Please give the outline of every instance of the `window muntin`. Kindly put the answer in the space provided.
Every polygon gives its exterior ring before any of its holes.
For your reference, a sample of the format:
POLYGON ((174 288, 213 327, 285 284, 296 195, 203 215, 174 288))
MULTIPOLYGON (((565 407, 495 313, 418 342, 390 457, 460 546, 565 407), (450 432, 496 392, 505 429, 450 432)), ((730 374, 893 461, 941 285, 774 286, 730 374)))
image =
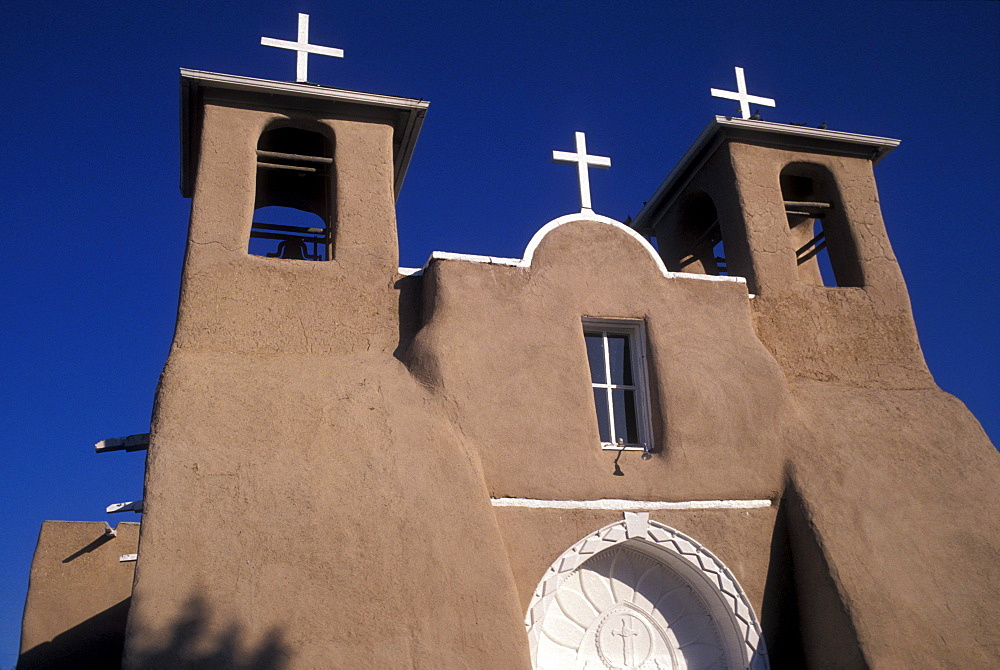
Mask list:
POLYGON ((649 449, 652 443, 645 352, 645 334, 642 322, 630 321, 585 319, 584 333, 599 432, 602 447, 609 449, 649 449))

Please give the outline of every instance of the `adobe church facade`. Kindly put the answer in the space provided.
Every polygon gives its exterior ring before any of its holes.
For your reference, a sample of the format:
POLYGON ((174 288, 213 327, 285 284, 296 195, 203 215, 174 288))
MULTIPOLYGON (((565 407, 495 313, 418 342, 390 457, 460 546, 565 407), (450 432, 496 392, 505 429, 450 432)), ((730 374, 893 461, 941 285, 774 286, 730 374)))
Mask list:
POLYGON ((399 268, 394 204, 428 106, 424 101, 183 70, 183 192, 193 200, 175 338, 159 384, 148 442, 142 523, 110 537, 101 524, 45 524, 35 558, 23 629, 21 667, 51 667, 116 647, 126 668, 232 667, 322 668, 985 668, 1000 665, 995 610, 1000 601, 1000 456, 963 403, 936 387, 921 354, 906 288, 883 224, 872 167, 897 144, 896 140, 718 116, 712 120, 629 227, 584 209, 541 227, 520 259, 434 254, 422 270, 399 268), (275 207, 309 213, 312 225, 263 220, 275 207), (89 543, 80 561, 61 560, 89 543))

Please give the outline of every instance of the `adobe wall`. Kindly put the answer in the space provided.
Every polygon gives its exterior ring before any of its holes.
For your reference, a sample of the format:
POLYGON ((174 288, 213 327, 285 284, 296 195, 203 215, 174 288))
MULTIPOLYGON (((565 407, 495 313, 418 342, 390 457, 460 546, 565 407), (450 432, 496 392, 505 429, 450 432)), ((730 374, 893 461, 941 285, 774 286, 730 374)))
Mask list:
POLYGON ((805 517, 821 544, 868 661, 875 667, 994 667, 1000 664, 1000 633, 994 625, 996 604, 1000 602, 1000 479, 1000 457, 978 423, 959 400, 937 389, 875 390, 801 381, 795 397, 816 435, 793 460, 793 480, 806 507, 805 517))
MULTIPOLYGON (((798 641, 794 628, 794 593, 782 537, 776 537, 777 503, 784 489, 789 448, 805 437, 784 375, 755 335, 745 284, 688 277, 665 277, 649 252, 620 227, 581 218, 553 229, 541 241, 528 268, 450 260, 433 260, 424 272, 424 324, 406 355, 411 368, 445 405, 462 436, 479 452, 491 497, 586 501, 619 498, 644 501, 773 500, 769 508, 667 511, 652 512, 649 517, 686 533, 712 551, 733 571, 755 609, 778 658, 796 657, 798 641), (601 449, 582 324, 583 317, 645 320, 652 401, 655 455, 643 462, 640 452, 601 449), (625 476, 613 475, 616 457, 625 476)), ((548 567, 570 546, 596 530, 623 517, 621 511, 495 508, 516 583, 522 613, 548 567)))
POLYGON ((400 331, 393 196, 391 125, 364 119, 330 119, 339 192, 335 261, 317 262, 259 258, 245 252, 253 205, 255 141, 274 113, 209 105, 207 110, 175 341, 159 385, 148 457, 142 541, 128 632, 126 668, 173 668, 207 663, 213 667, 492 667, 501 657, 508 668, 528 666, 522 616, 478 459, 430 396, 393 355, 400 331))
POLYGON ((912 316, 907 290, 882 219, 871 160, 796 151, 732 141, 720 146, 686 187, 686 192, 706 192, 713 200, 719 215, 730 274, 746 277, 754 299, 751 304, 756 332, 786 375, 846 384, 895 388, 934 388, 934 384, 924 362, 912 316), (779 180, 783 168, 795 164, 807 164, 828 171, 839 199, 830 215, 841 217, 850 234, 862 275, 862 286, 832 287, 810 285, 800 280, 796 262, 796 241, 789 228, 779 180))
POLYGON ((301 354, 344 353, 395 346, 398 335, 398 300, 392 285, 397 279, 398 256, 393 195, 392 127, 388 122, 368 118, 328 118, 319 122, 335 145, 336 196, 335 259, 327 262, 281 261, 246 253, 254 212, 258 137, 272 123, 288 119, 315 123, 311 114, 205 104, 200 156, 173 350, 301 354))
POLYGON ((699 499, 775 499, 783 487, 786 434, 797 429, 790 392, 779 367, 755 335, 745 284, 664 277, 645 248, 620 229, 605 223, 578 220, 553 229, 542 241, 529 268, 438 259, 424 273, 425 322, 411 350, 411 369, 441 394, 463 434, 480 452, 492 496, 582 500, 612 498, 673 501, 699 499), (650 363, 654 442, 660 454, 644 463, 637 452, 622 453, 620 463, 626 477, 612 476, 617 450, 601 450, 583 333, 583 317, 645 319, 650 363))
MULTIPOLYGON (((777 663, 895 668, 940 659, 970 668, 1000 656, 985 607, 1000 601, 995 570, 1000 502, 990 486, 1000 475, 998 456, 966 409, 934 386, 919 351, 906 294, 879 216, 860 214, 866 285, 846 290, 786 284, 796 270, 776 176, 790 156, 769 156, 761 147, 733 147, 713 156, 706 188, 736 179, 737 191, 712 193, 720 212, 737 212, 736 226, 745 226, 746 267, 756 298, 741 283, 663 276, 648 250, 617 225, 582 219, 550 230, 535 250, 530 267, 437 260, 417 279, 397 275, 391 125, 374 118, 329 118, 338 188, 335 260, 315 262, 261 258, 246 254, 254 197, 256 140, 279 111, 208 104, 175 339, 158 391, 148 459, 142 544, 129 621, 126 668, 271 665, 286 667, 497 667, 528 667, 523 608, 548 565, 578 539, 621 517, 616 512, 492 508, 490 498, 775 501, 770 509, 657 512, 650 516, 689 534, 727 562, 757 609, 777 663), (648 462, 632 451, 619 455, 623 478, 612 475, 617 452, 600 449, 583 334, 583 317, 642 319, 647 327, 655 452, 648 462), (991 515, 986 522, 967 511, 975 500, 991 515)), ((878 197, 866 161, 822 158, 843 179, 840 193, 851 212, 878 197)))
MULTIPOLYGON (((774 345, 744 285, 662 275, 645 249, 621 230, 604 223, 581 221, 555 228, 541 241, 529 268, 451 260, 434 260, 424 273, 425 322, 408 353, 411 369, 438 395, 464 438, 479 451, 491 496, 563 500, 626 499, 664 501, 768 498, 790 509, 779 524, 772 510, 655 513, 651 516, 690 534, 729 564, 750 597, 778 655, 820 667, 906 667, 934 662, 974 668, 1000 659, 1000 635, 989 627, 988 609, 1000 601, 997 571, 1000 459, 973 417, 959 402, 927 382, 913 389, 911 371, 924 369, 904 304, 897 304, 897 326, 882 324, 878 344, 857 348, 852 359, 837 349, 854 337, 836 331, 839 317, 863 323, 874 307, 865 290, 840 313, 797 293, 772 318, 808 319, 817 332, 796 350, 774 345), (600 449, 581 319, 585 317, 644 319, 647 327, 656 455, 644 463, 635 451, 621 454, 622 477, 613 476, 615 452, 600 449), (795 367, 803 351, 829 343, 832 370, 843 360, 841 383, 811 381, 795 367), (980 505, 990 513, 969 512, 980 505)), ((620 516, 620 512, 496 508, 523 608, 546 568, 571 544, 620 516)))
POLYGON ((869 664, 925 665, 928 659, 947 659, 952 667, 979 667, 1000 662, 1000 635, 983 624, 1000 598, 1000 569, 996 557, 1000 549, 1000 496, 994 483, 1000 479, 1000 458, 976 420, 959 401, 937 388, 925 364, 913 322, 907 290, 883 223, 871 160, 788 151, 734 141, 720 148, 696 180, 717 199, 717 205, 736 229, 737 253, 750 250, 746 259, 757 295, 751 302, 756 332, 786 376, 799 417, 810 436, 790 451, 791 480, 806 507, 803 519, 821 546, 869 664), (800 280, 777 176, 793 162, 826 168, 839 198, 831 215, 848 225, 863 280, 855 287, 815 287, 800 280))
POLYGON ((117 667, 121 658, 135 563, 119 561, 121 555, 135 553, 138 545, 139 523, 121 522, 116 526, 116 536, 107 535, 108 525, 103 522, 77 522, 45 521, 42 526, 31 567, 28 594, 23 615, 18 669, 66 667, 117 667))

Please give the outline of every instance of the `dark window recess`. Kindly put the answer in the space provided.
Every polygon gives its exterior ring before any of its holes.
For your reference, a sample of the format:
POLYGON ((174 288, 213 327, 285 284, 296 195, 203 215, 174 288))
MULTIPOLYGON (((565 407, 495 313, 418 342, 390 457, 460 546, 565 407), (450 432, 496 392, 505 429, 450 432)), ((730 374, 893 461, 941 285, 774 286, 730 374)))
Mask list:
POLYGON ((332 223, 333 165, 332 143, 321 134, 296 128, 276 128, 262 133, 257 150, 257 184, 254 215, 248 249, 250 254, 274 258, 324 261, 334 257, 334 231, 332 223))

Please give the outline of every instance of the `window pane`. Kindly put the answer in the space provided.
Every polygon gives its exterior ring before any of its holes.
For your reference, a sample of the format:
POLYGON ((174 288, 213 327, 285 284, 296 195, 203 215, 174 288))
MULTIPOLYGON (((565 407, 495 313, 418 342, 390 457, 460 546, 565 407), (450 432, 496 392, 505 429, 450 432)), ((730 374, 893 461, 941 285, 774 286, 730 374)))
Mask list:
POLYGON ((608 334, 608 343, 612 384, 621 385, 626 383, 624 380, 625 375, 626 363, 628 355, 628 336, 619 334, 608 334))
POLYGON ((594 398, 598 422, 600 438, 601 442, 611 442, 610 431, 609 412, 607 396, 607 391, 604 389, 594 389, 594 398))
POLYGON ((629 390, 625 392, 625 409, 627 436, 627 442, 631 444, 638 444, 640 440, 638 436, 637 421, 636 398, 636 391, 629 390))
POLYGON ((631 345, 633 339, 629 336, 624 338, 624 343, 623 380, 622 384, 628 386, 634 386, 631 345))
POLYGON ((615 433, 618 437, 623 438, 626 444, 635 444, 639 442, 638 435, 635 396, 635 390, 613 389, 612 394, 612 399, 614 415, 614 423, 615 433))
POLYGON ((585 333, 588 359, 590 367, 592 383, 607 383, 605 376, 603 337, 599 334, 595 334, 585 333))

